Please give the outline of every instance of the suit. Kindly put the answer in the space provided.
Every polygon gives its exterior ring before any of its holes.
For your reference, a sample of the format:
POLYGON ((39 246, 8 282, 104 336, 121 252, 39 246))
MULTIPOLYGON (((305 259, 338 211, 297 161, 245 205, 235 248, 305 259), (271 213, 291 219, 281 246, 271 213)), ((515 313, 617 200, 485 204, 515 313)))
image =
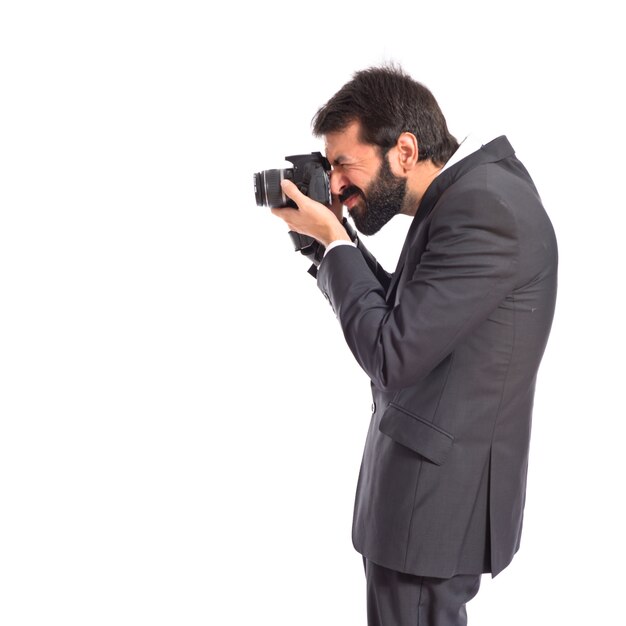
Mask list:
POLYGON ((553 319, 557 282, 557 246, 554 232, 533 182, 505 136, 499 137, 440 173, 426 190, 410 227, 394 274, 386 273, 364 246, 338 246, 328 251, 320 265, 316 281, 337 315, 349 348, 371 380, 373 408, 356 490, 352 534, 354 548, 372 562, 393 570, 423 576, 447 578, 459 574, 499 573, 512 559, 520 544, 535 380, 553 319))

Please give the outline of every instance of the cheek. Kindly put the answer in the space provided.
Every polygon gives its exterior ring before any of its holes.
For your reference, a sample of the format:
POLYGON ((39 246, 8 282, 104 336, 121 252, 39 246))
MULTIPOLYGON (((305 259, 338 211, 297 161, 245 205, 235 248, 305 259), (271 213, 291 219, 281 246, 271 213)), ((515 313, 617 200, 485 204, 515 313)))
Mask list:
POLYGON ((366 197, 370 195, 375 188, 375 181, 374 181, 370 179, 366 181, 368 182, 364 182, 361 187, 363 193, 366 197))
POLYGON ((371 180, 368 176, 361 175, 351 177, 351 184, 360 189, 363 194, 366 194, 371 184, 371 180))

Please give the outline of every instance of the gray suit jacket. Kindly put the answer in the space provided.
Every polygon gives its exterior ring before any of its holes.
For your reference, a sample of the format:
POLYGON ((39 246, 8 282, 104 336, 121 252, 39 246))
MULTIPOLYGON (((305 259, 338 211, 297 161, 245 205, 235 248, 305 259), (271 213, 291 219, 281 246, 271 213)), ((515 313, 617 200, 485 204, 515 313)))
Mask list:
POLYGON ((557 280, 557 247, 554 233, 533 182, 506 138, 501 136, 442 172, 427 189, 409 231, 394 275, 386 273, 364 247, 339 246, 329 251, 319 267, 318 285, 332 304, 352 353, 371 380, 374 404, 356 492, 352 540, 357 551, 379 565, 403 572, 436 577, 491 572, 494 576, 508 565, 519 546, 524 505, 532 407, 536 376, 553 318, 557 280))

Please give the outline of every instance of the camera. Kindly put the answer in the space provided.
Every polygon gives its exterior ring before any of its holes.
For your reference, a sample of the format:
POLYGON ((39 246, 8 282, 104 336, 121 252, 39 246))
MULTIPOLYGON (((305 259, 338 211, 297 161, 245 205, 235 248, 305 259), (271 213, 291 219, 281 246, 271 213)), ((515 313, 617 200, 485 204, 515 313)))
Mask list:
POLYGON ((297 155, 285 157, 286 161, 292 163, 293 168, 267 170, 254 174, 254 188, 257 205, 273 208, 282 207, 290 207, 297 208, 296 204, 283 193, 281 186, 282 180, 291 180, 303 194, 327 206, 331 205, 331 196, 329 174, 331 168, 328 160, 319 152, 312 152, 311 154, 297 155))

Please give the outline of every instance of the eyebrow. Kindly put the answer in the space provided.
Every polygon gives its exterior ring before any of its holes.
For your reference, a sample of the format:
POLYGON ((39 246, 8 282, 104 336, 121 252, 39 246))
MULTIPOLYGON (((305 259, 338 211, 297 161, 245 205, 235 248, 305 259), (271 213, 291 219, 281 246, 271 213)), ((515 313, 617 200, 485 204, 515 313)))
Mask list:
POLYGON ((348 159, 343 155, 338 155, 331 163, 331 165, 335 166, 335 165, 339 166, 348 159))

